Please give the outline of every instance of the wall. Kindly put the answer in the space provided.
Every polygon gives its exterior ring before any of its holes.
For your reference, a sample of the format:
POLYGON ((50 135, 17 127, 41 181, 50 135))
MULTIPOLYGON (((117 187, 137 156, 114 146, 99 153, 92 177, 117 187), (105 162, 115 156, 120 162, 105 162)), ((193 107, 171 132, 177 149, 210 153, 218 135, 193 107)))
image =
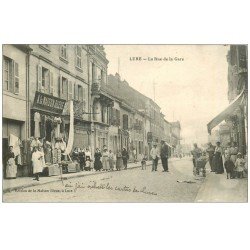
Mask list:
POLYGON ((18 63, 19 71, 19 92, 20 93, 16 94, 3 90, 3 112, 2 117, 5 118, 22 121, 22 123, 19 123, 21 127, 21 139, 27 139, 26 136, 27 117, 26 108, 26 53, 24 52, 12 45, 3 45, 3 56, 5 56, 13 60, 18 63))

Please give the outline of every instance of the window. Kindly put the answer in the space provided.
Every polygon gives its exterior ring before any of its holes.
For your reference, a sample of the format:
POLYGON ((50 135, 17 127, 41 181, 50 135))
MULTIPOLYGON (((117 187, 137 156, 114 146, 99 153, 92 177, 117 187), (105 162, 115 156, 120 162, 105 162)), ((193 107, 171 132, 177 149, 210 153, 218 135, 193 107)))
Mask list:
POLYGON ((53 95, 54 93, 54 88, 53 73, 48 69, 40 65, 38 65, 37 68, 37 90, 43 93, 45 93, 53 95))
POLYGON ((17 63, 11 59, 6 57, 4 57, 3 76, 4 81, 3 84, 4 85, 3 88, 5 90, 16 94, 19 93, 19 67, 18 63, 17 63))
POLYGON ((14 77, 14 93, 19 93, 19 67, 17 63, 15 61, 14 63, 14 67, 15 65, 14 70, 15 71, 14 74, 15 72, 14 77))
POLYGON ((50 52, 50 46, 47 44, 40 44, 39 47, 47 52, 50 52))
POLYGON ((43 92, 48 93, 49 93, 49 85, 50 79, 49 70, 43 67, 42 68, 42 84, 41 84, 43 92))
POLYGON ((83 101, 83 87, 79 85, 78 86, 78 101, 83 101))
POLYGON ((61 45, 60 52, 60 57, 66 60, 67 60, 68 57, 67 52, 67 45, 61 45))
POLYGON ((68 99, 68 80, 66 78, 62 77, 61 94, 62 94, 61 97, 66 100, 68 99))
POLYGON ((128 128, 128 115, 124 114, 123 117, 123 129, 127 130, 128 128))
POLYGON ((3 89, 9 91, 10 91, 11 87, 11 60, 10 60, 6 58, 4 58, 4 84, 3 89))
POLYGON ((82 68, 82 50, 80 46, 78 44, 76 47, 76 65, 78 68, 82 68))

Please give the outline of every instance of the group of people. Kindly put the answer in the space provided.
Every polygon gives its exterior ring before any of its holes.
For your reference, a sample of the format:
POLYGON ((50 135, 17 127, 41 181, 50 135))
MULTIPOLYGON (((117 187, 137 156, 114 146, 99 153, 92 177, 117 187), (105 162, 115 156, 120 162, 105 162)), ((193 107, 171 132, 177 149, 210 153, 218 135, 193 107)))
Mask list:
POLYGON ((224 173, 224 168, 225 168, 227 175, 227 179, 238 178, 243 178, 243 172, 247 170, 246 169, 245 165, 246 163, 241 153, 240 153, 238 148, 236 142, 230 143, 228 143, 228 145, 224 150, 221 146, 220 142, 217 142, 215 147, 210 142, 206 151, 207 151, 209 158, 209 163, 211 168, 211 172, 215 172, 216 174, 220 174, 224 173), (223 155, 224 157, 224 165, 223 162, 223 155))
POLYGON ((162 166, 163 168, 163 172, 169 172, 168 167, 168 147, 164 141, 162 141, 161 146, 160 152, 158 148, 157 149, 157 144, 154 144, 152 150, 151 148, 150 154, 152 158, 152 172, 155 171, 157 171, 158 161, 161 157, 162 166))
POLYGON ((97 147, 93 157, 88 146, 86 149, 76 148, 75 148, 72 154, 72 160, 80 164, 80 167, 81 171, 89 171, 93 170, 98 171, 113 171, 116 166, 116 170, 121 170, 122 166, 126 171, 127 167, 127 164, 129 157, 128 151, 124 147, 122 151, 123 152, 118 152, 116 156, 111 150, 110 150, 105 146, 104 146, 102 151, 98 148, 97 147))

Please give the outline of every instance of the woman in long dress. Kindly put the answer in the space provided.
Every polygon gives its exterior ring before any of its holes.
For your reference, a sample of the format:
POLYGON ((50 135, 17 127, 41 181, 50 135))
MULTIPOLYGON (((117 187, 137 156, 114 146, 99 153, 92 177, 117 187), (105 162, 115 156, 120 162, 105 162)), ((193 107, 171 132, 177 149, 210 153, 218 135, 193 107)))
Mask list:
POLYGON ((109 160, 109 154, 107 148, 104 148, 104 150, 102 156, 102 161, 103 169, 104 171, 108 171, 110 169, 109 164, 108 158, 109 160))
POLYGON ((79 158, 80 168, 82 172, 84 170, 85 162, 85 153, 84 149, 79 149, 79 158))
POLYGON ((13 151, 13 147, 11 145, 9 148, 9 151, 6 156, 6 164, 7 162, 6 169, 6 178, 16 178, 17 172, 17 167, 15 161, 15 156, 13 151))
POLYGON ((233 162, 235 164, 237 157, 238 152, 238 148, 236 142, 233 142, 231 147, 230 150, 230 158, 233 162))
POLYGON ((220 174, 224 173, 223 163, 222 156, 222 149, 220 145, 220 142, 218 142, 216 143, 215 154, 215 170, 216 174, 220 174))
POLYGON ((94 157, 95 159, 94 164, 94 168, 96 171, 100 171, 102 168, 102 164, 101 159, 102 155, 99 149, 97 147, 94 157))
POLYGON ((43 157, 40 151, 38 151, 37 147, 34 147, 34 151, 32 155, 33 171, 34 176, 35 174, 35 179, 33 179, 39 181, 39 174, 42 173, 43 169, 43 159, 42 159, 43 157))
POLYGON ((109 152, 109 166, 111 171, 115 170, 114 169, 114 154, 110 149, 109 152))

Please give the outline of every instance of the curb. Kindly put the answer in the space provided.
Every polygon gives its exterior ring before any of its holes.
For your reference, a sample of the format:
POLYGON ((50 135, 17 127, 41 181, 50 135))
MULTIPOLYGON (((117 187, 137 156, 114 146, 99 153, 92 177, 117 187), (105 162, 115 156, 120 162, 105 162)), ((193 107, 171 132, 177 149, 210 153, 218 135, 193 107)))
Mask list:
MULTIPOLYGON (((78 175, 63 177, 62 175, 62 180, 61 179, 59 176, 58 179, 50 180, 49 180, 46 182, 40 183, 38 182, 21 185, 14 187, 3 189, 3 194, 8 193, 13 191, 18 190, 25 188, 37 186, 42 185, 44 185, 55 182, 60 182, 60 181, 65 180, 82 177, 95 175, 107 173, 111 173, 109 172, 103 172, 95 171, 97 172, 93 172, 87 175, 84 174, 84 172, 80 172, 78 175)), ((142 165, 138 165, 136 166, 128 167, 127 170, 138 168, 142 167, 140 166, 142 165)), ((151 164, 151 162, 147 162, 146 166, 152 165, 151 164)), ((121 171, 124 171, 124 169, 121 169, 121 171)), ((117 171, 112 171, 115 172, 119 172, 117 171)))

